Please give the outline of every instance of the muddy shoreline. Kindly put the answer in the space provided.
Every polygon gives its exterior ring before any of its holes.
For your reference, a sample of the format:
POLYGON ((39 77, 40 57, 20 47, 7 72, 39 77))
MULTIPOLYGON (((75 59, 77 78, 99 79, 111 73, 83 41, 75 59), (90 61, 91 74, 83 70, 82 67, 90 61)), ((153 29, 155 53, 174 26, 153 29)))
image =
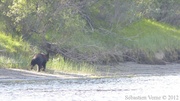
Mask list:
POLYGON ((1 68, 0 69, 0 81, 16 80, 40 80, 55 79, 72 79, 83 78, 87 77, 87 75, 73 74, 61 73, 59 72, 60 73, 53 72, 55 73, 44 72, 40 72, 27 70, 17 69, 1 68))
POLYGON ((155 76, 172 75, 176 75, 180 74, 180 64, 174 63, 163 65, 152 65, 142 64, 138 64, 134 62, 128 62, 126 63, 119 63, 118 65, 112 66, 103 66, 103 68, 98 68, 97 73, 98 75, 98 73, 103 76, 112 76, 116 77, 123 76, 127 77, 140 76, 155 76))
POLYGON ((52 73, 46 72, 39 72, 26 70, 18 69, 14 69, 0 68, 0 80, 29 80, 50 79, 78 79, 83 78, 108 77, 125 77, 144 76, 155 76, 172 75, 176 75, 180 74, 180 64, 175 64, 157 65, 150 65, 138 64, 131 62, 127 62, 129 63, 119 63, 118 65, 112 66, 105 65, 103 66, 97 66, 96 71, 96 73, 91 75, 89 74, 78 74, 58 72, 50 72, 52 73))

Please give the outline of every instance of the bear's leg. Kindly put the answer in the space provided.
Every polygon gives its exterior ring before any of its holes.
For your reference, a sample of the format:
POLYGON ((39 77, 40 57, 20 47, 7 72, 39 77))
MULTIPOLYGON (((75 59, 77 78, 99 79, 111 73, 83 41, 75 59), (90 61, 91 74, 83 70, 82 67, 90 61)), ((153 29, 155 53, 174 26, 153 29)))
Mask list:
POLYGON ((43 62, 42 67, 43 65, 43 69, 41 70, 45 71, 46 67, 46 62, 43 62))
POLYGON ((38 66, 37 71, 40 72, 40 70, 42 67, 41 63, 40 65, 39 63, 38 66))

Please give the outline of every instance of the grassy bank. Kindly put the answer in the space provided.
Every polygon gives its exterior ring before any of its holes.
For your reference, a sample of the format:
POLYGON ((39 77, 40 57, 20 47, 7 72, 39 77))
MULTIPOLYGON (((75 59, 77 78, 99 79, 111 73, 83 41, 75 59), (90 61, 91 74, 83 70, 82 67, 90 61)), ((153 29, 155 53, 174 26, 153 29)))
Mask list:
POLYGON ((180 30, 177 29, 173 27, 166 24, 165 24, 150 20, 146 20, 146 19, 139 22, 137 22, 120 31, 119 33, 124 36, 128 39, 130 40, 126 42, 125 45, 131 48, 135 48, 154 52, 160 51, 171 50, 175 49, 179 49, 180 41, 180 30))
POLYGON ((165 24, 150 20, 145 19, 143 20, 135 23, 120 31, 118 33, 124 36, 129 40, 124 43, 124 45, 128 47, 128 48, 132 50, 126 53, 128 54, 124 53, 127 55, 131 55, 133 58, 137 59, 137 61, 141 63, 160 64, 163 62, 175 62, 179 61, 180 53, 179 55, 180 47, 180 30, 173 27, 169 25, 165 24))
POLYGON ((29 56, 31 52, 29 52, 30 50, 30 46, 27 42, 21 41, 23 40, 19 37, 13 37, 4 32, 0 32, 0 65, 1 67, 16 68, 26 68, 27 65, 29 60, 29 56))
MULTIPOLYGON (((30 67, 30 62, 34 54, 35 54, 42 51, 41 50, 34 46, 34 47, 30 45, 31 44, 27 42, 22 40, 22 38, 17 36, 15 37, 13 37, 9 35, 4 32, 0 32, 0 67, 7 68, 14 68, 29 69, 30 67)), ((59 71, 68 72, 85 73, 93 73, 94 71, 94 70, 93 66, 91 66, 85 63, 75 63, 68 61, 64 61, 61 56, 57 56, 53 57, 50 56, 50 59, 47 64, 47 69, 49 69, 59 71)))
POLYGON ((70 61, 65 61, 61 56, 57 56, 49 60, 48 64, 47 65, 48 68, 53 70, 66 72, 81 73, 95 73, 95 66, 85 63, 78 63, 70 61))
POLYGON ((180 56, 179 57, 180 47, 180 30, 175 28, 175 27, 162 23, 147 19, 143 19, 138 21, 131 24, 124 28, 118 28, 120 27, 113 28, 110 30, 100 28, 93 31, 88 31, 83 33, 81 32, 68 34, 58 33, 53 33, 55 34, 49 33, 47 34, 47 38, 51 43, 51 41, 56 43, 57 41, 57 47, 62 48, 67 48, 71 50, 69 51, 78 51, 74 54, 79 54, 84 57, 81 58, 88 57, 84 60, 89 61, 94 61, 99 63, 110 62, 134 61, 140 63, 149 63, 153 64, 157 61, 165 61, 170 62, 177 61, 180 56))
MULTIPOLYGON (((140 63, 145 63, 158 64, 157 61, 174 62, 179 60, 180 54, 180 30, 173 27, 169 25, 150 20, 146 19, 143 19, 128 26, 120 30, 118 27, 111 30, 102 29, 102 28, 91 31, 83 32, 79 31, 72 33, 67 34, 59 33, 47 33, 45 37, 48 42, 56 44, 54 50, 57 50, 63 48, 70 49, 68 55, 75 56, 72 58, 83 58, 83 62, 73 62, 68 60, 64 60, 61 55, 51 55, 49 60, 47 64, 48 69, 50 69, 67 72, 75 72, 77 73, 82 72, 91 73, 95 72, 95 67, 85 62, 89 61, 87 62, 92 61, 98 63, 113 62, 134 61, 140 63)), ((8 34, 2 31, 0 33, 0 67, 17 68, 21 68, 26 69, 29 67, 30 61, 34 54, 44 51, 39 47, 41 42, 37 42, 43 40, 37 40, 43 36, 38 35, 34 35, 31 39, 27 41, 23 41, 21 37, 17 36, 10 36, 13 34, 8 34), (37 43, 39 44, 36 47, 31 45, 37 43)))

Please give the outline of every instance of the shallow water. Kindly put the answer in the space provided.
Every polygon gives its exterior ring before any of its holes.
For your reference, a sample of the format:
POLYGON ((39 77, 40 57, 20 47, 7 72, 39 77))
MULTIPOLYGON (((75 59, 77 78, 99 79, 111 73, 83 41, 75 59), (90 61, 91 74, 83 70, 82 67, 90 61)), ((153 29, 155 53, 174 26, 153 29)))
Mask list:
POLYGON ((180 82, 180 75, 173 75, 171 76, 154 76, 134 77, 130 78, 126 77, 122 78, 116 78, 94 79, 58 79, 50 80, 46 79, 42 80, 6 80, 0 81, 0 101, 124 101, 135 101, 133 100, 150 101, 154 100, 163 101, 169 101, 167 100, 179 101, 180 99, 180 92, 179 88, 180 82))

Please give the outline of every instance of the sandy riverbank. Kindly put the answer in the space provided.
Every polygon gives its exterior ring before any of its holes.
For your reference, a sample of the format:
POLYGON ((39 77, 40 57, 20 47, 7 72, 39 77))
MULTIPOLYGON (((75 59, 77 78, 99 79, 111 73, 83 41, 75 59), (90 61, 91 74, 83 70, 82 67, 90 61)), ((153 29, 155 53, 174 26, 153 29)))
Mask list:
POLYGON ((86 74, 74 74, 59 72, 53 72, 49 73, 43 72, 39 72, 26 70, 16 69, 12 69, 0 68, 0 80, 21 79, 73 79, 82 78, 101 77, 123 77, 144 76, 148 76, 152 75, 154 76, 159 75, 157 76, 170 75, 176 75, 180 74, 180 64, 176 64, 158 65, 148 65, 132 63, 120 63, 120 64, 113 66, 97 66, 97 71, 96 73, 92 75, 86 74))

